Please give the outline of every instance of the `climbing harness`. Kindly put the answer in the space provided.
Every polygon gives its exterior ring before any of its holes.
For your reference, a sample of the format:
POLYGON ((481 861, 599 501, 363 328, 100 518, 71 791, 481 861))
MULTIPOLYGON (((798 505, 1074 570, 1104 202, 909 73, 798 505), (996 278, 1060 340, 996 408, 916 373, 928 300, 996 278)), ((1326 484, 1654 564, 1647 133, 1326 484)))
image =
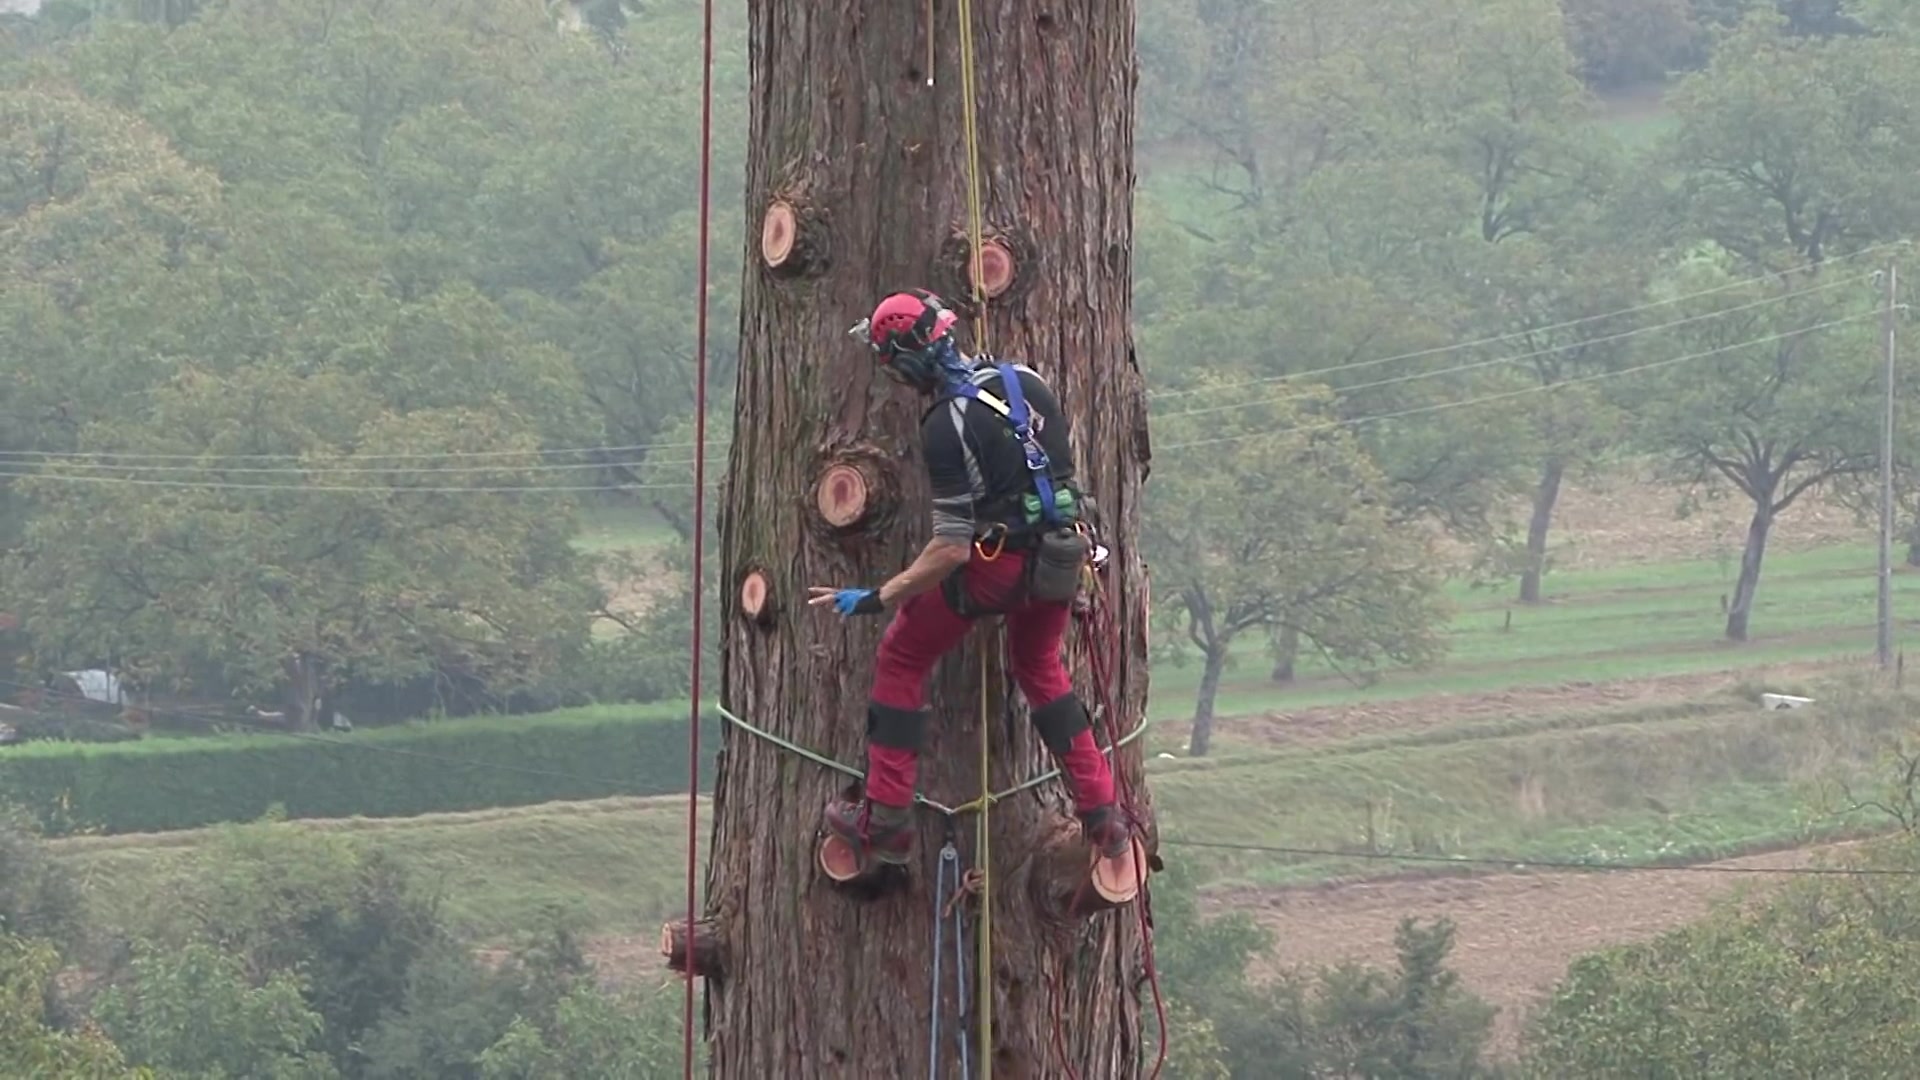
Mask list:
POLYGON ((1065 522, 1052 484, 1050 459, 1031 428, 1031 415, 1016 368, 1010 363, 1000 362, 994 366, 1001 378, 1007 397, 1004 401, 970 381, 954 388, 956 394, 984 404, 1008 422, 1021 444, 1038 499, 1040 516, 1050 525, 1058 526, 1065 522))
POLYGON ((946 841, 941 850, 934 893, 934 929, 930 1027, 928 1056, 929 1080, 940 1080, 941 1005, 944 934, 950 919, 954 938, 954 965, 956 1016, 956 1042, 963 1080, 970 1076, 966 1031, 968 992, 962 900, 967 892, 950 824, 946 841))

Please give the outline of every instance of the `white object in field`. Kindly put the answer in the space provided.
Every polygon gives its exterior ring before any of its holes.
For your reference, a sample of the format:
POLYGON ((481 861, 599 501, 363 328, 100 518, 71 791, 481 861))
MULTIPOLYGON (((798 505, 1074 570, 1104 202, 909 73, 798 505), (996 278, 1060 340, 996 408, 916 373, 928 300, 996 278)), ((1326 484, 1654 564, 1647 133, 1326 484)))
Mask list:
POLYGON ((1160 759, 1173 760, 1177 760, 1176 755, 1165 752, 1161 752, 1156 756, 1160 759))
POLYGON ((1762 704, 1764 709, 1772 710, 1798 708, 1812 703, 1814 699, 1798 696, 1769 693, 1762 693, 1762 704))

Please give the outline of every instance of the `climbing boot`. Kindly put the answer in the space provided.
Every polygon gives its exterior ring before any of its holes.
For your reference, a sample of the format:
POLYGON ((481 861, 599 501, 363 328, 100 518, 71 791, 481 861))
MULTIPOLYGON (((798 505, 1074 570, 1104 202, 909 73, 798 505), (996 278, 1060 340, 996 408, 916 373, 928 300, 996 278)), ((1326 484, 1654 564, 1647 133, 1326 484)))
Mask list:
POLYGON ((1131 835, 1125 815, 1113 803, 1079 813, 1084 836, 1104 859, 1116 859, 1128 854, 1131 844, 1131 835))
POLYGON ((829 830, 854 848, 864 867, 869 856, 885 864, 904 865, 909 861, 914 841, 910 807, 890 807, 864 800, 841 799, 830 803, 825 812, 825 822, 829 830))

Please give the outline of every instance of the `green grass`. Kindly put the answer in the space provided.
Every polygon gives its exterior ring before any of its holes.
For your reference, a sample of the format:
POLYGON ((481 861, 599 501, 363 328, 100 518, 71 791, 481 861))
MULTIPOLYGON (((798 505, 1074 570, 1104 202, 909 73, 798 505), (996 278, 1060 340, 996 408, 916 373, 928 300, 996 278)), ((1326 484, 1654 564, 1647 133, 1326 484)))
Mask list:
MULTIPOLYGON (((1911 702, 1879 703, 1843 694, 1830 706, 1767 713, 1733 699, 1706 714, 1636 722, 1623 718, 1440 743, 1177 763, 1158 770, 1152 784, 1166 835, 1285 847, 1382 850, 1452 856, 1684 861, 1856 832, 1886 824, 1867 812, 1841 812, 1832 786, 1841 780, 1871 787, 1880 774, 1879 751, 1887 737, 1905 729, 1911 702)), ((1227 879, 1266 884, 1296 883, 1352 874, 1379 874, 1386 863, 1189 849, 1180 853, 1227 879)))
MULTIPOLYGON (((275 829, 323 829, 353 833, 389 849, 443 897, 444 909, 457 926, 481 940, 506 940, 516 928, 532 925, 540 910, 552 904, 581 913, 589 925, 608 931, 650 929, 684 906, 684 797, 604 800, 397 819, 356 819, 277 823, 275 829)), ((78 873, 90 914, 108 925, 126 925, 162 882, 189 867, 191 857, 213 829, 160 834, 73 838, 54 842, 61 855, 78 873)), ((699 838, 703 860, 706 837, 699 838)))
MULTIPOLYGON (((1876 552, 1871 546, 1850 544, 1770 555, 1751 617, 1752 640, 1742 645, 1725 641, 1721 596, 1731 593, 1730 569, 1717 558, 1550 574, 1539 607, 1513 604, 1508 591, 1475 590, 1458 583, 1447 590, 1458 609, 1445 635, 1449 653, 1429 671, 1387 671, 1374 687, 1351 686, 1311 652, 1302 656, 1297 668, 1300 686, 1278 689, 1266 676, 1270 665, 1257 638, 1242 642, 1215 706, 1222 716, 1396 700, 1437 693, 1483 693, 1532 686, 1704 672, 1853 657, 1871 651, 1874 640, 1876 552)), ((1197 663, 1161 663, 1154 668, 1151 716, 1175 722, 1191 715, 1199 678, 1197 663)), ((1896 611, 1920 611, 1920 575, 1900 574, 1894 578, 1896 611)))
MULTIPOLYGON (((1732 695, 1642 709, 1522 717, 1307 750, 1194 761, 1153 762, 1152 783, 1163 836, 1293 847, 1360 848, 1453 855, 1633 861, 1697 859, 1864 831, 1880 824, 1869 815, 1828 812, 1822 786, 1838 778, 1870 784, 1882 774, 1875 754, 1885 736, 1903 729, 1913 702, 1866 698, 1822 687, 1823 706, 1767 713, 1732 695)), ((463 927, 488 940, 501 939, 548 903, 573 907, 601 933, 648 933, 682 903, 684 801, 662 798, 612 800, 405 819, 283 823, 272 828, 344 828, 386 844, 445 893, 449 911, 463 927)), ((57 840, 56 849, 81 873, 93 913, 112 923, 143 902, 208 833, 57 840)), ((1304 858, 1192 848, 1169 843, 1165 856, 1187 861, 1218 881, 1283 884, 1393 871, 1400 864, 1340 858, 1304 858)))

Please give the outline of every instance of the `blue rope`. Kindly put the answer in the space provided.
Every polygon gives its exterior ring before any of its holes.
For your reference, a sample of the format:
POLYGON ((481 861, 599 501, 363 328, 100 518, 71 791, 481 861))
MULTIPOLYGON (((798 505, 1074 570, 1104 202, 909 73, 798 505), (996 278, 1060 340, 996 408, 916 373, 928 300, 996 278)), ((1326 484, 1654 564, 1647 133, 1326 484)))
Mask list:
MULTIPOLYGON (((941 976, 950 888, 956 898, 961 886, 962 877, 957 850, 950 838, 941 850, 934 894, 934 915, 935 929, 933 955, 928 1068, 929 1080, 939 1080, 939 1047, 941 1040, 941 976)), ((970 1065, 966 1035, 967 981, 965 937, 962 906, 955 902, 951 917, 953 923, 958 1012, 955 1036, 960 1055, 962 1080, 970 1079, 970 1065)))

